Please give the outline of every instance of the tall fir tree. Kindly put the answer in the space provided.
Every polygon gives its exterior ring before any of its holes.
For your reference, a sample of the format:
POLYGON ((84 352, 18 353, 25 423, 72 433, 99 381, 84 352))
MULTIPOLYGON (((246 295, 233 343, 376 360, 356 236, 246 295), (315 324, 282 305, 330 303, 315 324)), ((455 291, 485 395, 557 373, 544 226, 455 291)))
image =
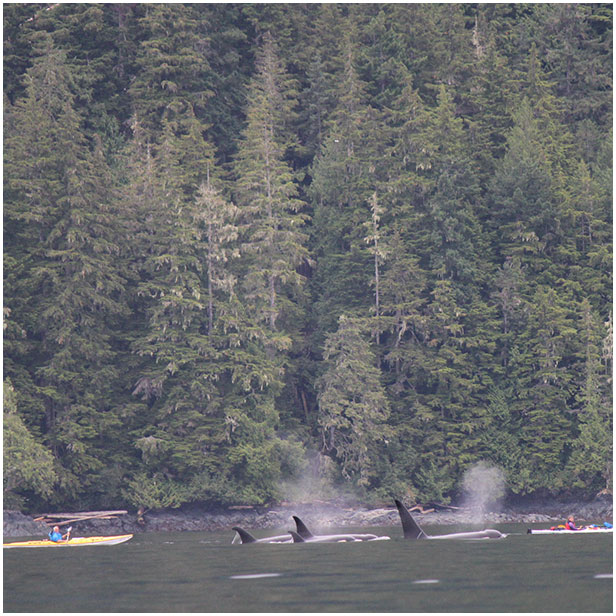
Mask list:
POLYGON ((18 103, 13 125, 14 133, 8 136, 12 198, 7 208, 9 218, 23 222, 22 240, 26 248, 15 265, 23 268, 17 288, 7 290, 9 306, 16 292, 22 297, 20 311, 34 319, 24 328, 28 336, 39 340, 30 368, 36 396, 44 408, 44 416, 32 420, 44 429, 46 442, 54 454, 58 465, 59 486, 54 498, 78 501, 80 494, 88 493, 107 473, 105 461, 109 453, 105 443, 119 426, 119 419, 113 411, 110 401, 115 374, 112 328, 126 311, 122 300, 124 279, 117 231, 119 227, 113 183, 99 143, 89 144, 82 131, 82 121, 75 110, 72 76, 63 52, 53 46, 50 37, 44 35, 40 42, 40 54, 27 76, 27 96, 18 103))
POLYGON ((150 506, 178 505, 188 500, 221 498, 224 471, 221 467, 226 429, 218 383, 230 369, 227 349, 232 346, 226 339, 237 327, 235 281, 228 269, 230 261, 237 251, 234 245, 238 232, 234 220, 237 208, 225 200, 215 186, 217 172, 212 147, 205 141, 197 119, 182 100, 174 106, 177 112, 164 121, 163 135, 156 157, 151 157, 149 147, 139 144, 144 137, 137 127, 135 148, 144 158, 135 168, 130 191, 134 198, 136 234, 144 256, 139 265, 141 281, 136 288, 136 294, 143 299, 135 304, 147 319, 147 325, 132 343, 133 352, 144 359, 133 392, 147 403, 146 421, 139 422, 134 431, 135 445, 141 452, 142 463, 125 494, 135 505, 150 506))
POLYGON ((536 272, 547 267, 548 261, 546 253, 555 237, 555 226, 559 223, 554 200, 553 178, 543 140, 529 101, 525 98, 514 116, 515 124, 508 137, 507 152, 498 167, 494 176, 490 193, 493 215, 490 222, 500 239, 496 243, 500 258, 518 257, 522 265, 527 264, 536 272))
POLYGON ((364 317, 370 310, 371 257, 363 238, 362 225, 370 216, 370 198, 378 186, 378 179, 382 171, 382 156, 384 145, 379 139, 379 113, 367 102, 366 85, 358 75, 357 62, 358 50, 355 30, 351 27, 345 33, 338 51, 344 67, 336 91, 337 104, 330 117, 328 132, 323 148, 313 163, 310 195, 314 204, 313 234, 316 265, 312 283, 318 298, 315 302, 315 316, 320 325, 316 334, 316 343, 321 345, 325 331, 332 331, 336 326, 336 316, 345 310, 364 317))
POLYGON ((162 129, 162 122, 171 111, 170 106, 180 102, 202 111, 212 95, 211 86, 212 76, 206 53, 207 39, 204 26, 206 22, 199 19, 197 5, 183 4, 172 5, 152 4, 145 7, 143 16, 139 20, 141 29, 145 34, 138 51, 136 61, 137 69, 129 90, 133 112, 152 141, 156 141, 162 129))
POLYGON ((275 43, 271 37, 265 35, 263 48, 257 64, 257 72, 250 89, 247 117, 248 123, 240 145, 235 167, 238 194, 245 234, 242 243, 242 250, 251 267, 244 282, 244 295, 254 309, 255 318, 266 326, 273 338, 278 328, 278 321, 285 319, 285 288, 301 285, 304 279, 296 269, 307 260, 306 237, 301 228, 307 218, 301 211, 303 204, 299 197, 292 171, 284 157, 288 141, 287 127, 294 103, 292 87, 278 56, 275 43))
POLYGON ((375 466, 390 433, 387 423, 389 408, 385 391, 380 382, 380 372, 376 366, 376 358, 364 336, 359 320, 341 315, 338 330, 328 336, 323 355, 327 367, 317 386, 319 393, 319 425, 322 435, 324 451, 334 456, 340 465, 342 475, 362 486, 368 487, 375 482, 375 466))
POLYGON ((235 472, 238 480, 246 482, 256 475, 268 458, 271 462, 271 472, 264 474, 251 498, 263 499, 271 497, 281 473, 281 453, 287 447, 274 435, 280 419, 276 404, 285 382, 287 371, 292 371, 292 358, 302 322, 299 300, 305 282, 300 269, 308 263, 307 237, 303 228, 307 218, 302 211, 304 204, 299 198, 294 175, 285 155, 292 143, 290 127, 295 101, 294 86, 285 69, 273 37, 266 33, 256 63, 256 72, 248 89, 247 124, 240 141, 234 167, 241 232, 239 246, 242 257, 239 265, 238 274, 242 281, 239 291, 244 310, 242 358, 238 370, 244 373, 228 401, 231 409, 228 413, 232 426, 232 457, 236 461, 235 472), (279 455, 273 453, 276 446, 280 449, 279 455))
POLYGON ((613 415, 610 403, 610 379, 607 375, 610 371, 610 361, 606 366, 602 360, 602 347, 607 340, 608 332, 589 302, 586 298, 581 304, 579 319, 580 347, 579 360, 583 367, 580 374, 577 399, 579 405, 577 412, 579 435, 574 444, 570 464, 573 473, 579 477, 579 485, 584 486, 593 485, 597 491, 609 491, 612 484, 613 474, 613 415))
POLYGON ((39 494, 43 497, 49 498, 53 493, 54 485, 57 480, 57 475, 54 469, 54 459, 52 453, 31 434, 18 411, 15 391, 9 379, 3 383, 3 504, 5 508, 18 509, 24 506, 28 493, 39 494))
POLYGON ((521 473, 524 478, 524 492, 547 491, 556 492, 566 484, 566 463, 571 451, 571 434, 573 419, 569 406, 569 400, 574 390, 573 372, 569 369, 576 330, 572 318, 570 304, 554 289, 539 286, 532 297, 527 326, 520 337, 518 361, 511 361, 512 382, 517 382, 516 398, 510 401, 511 407, 521 416, 520 443, 525 455, 521 473))

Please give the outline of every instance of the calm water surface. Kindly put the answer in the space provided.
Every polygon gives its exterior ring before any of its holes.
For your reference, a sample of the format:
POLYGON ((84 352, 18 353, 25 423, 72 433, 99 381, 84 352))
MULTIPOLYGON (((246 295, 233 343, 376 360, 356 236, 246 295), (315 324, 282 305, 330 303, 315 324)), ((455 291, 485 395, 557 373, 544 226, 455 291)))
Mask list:
MULTIPOLYGON (((612 612, 612 535, 527 536, 526 526, 501 524, 495 527, 510 535, 504 540, 462 541, 403 541, 400 527, 379 528, 377 533, 392 536, 392 541, 331 544, 276 544, 230 545, 234 532, 144 533, 121 545, 55 549, 4 550, 4 612, 612 612)), ((460 528, 432 527, 427 532, 454 532, 460 528)), ((265 536, 278 531, 255 531, 255 536, 265 536)), ((376 533, 374 528, 353 530, 376 533)))

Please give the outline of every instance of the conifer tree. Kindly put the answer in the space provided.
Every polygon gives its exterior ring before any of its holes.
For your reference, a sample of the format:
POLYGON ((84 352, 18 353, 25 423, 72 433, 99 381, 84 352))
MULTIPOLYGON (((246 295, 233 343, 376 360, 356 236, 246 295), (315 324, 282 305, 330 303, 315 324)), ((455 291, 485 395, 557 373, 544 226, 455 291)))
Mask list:
POLYGON ((397 399, 399 394, 409 394, 403 384, 407 380, 413 383, 414 377, 410 377, 423 361, 421 358, 427 333, 426 299, 426 272, 419 267, 418 258, 408 253, 399 230, 395 230, 390 242, 390 260, 383 274, 382 285, 382 299, 381 308, 386 336, 384 358, 394 372, 390 377, 393 382, 393 397, 397 399))
POLYGON ((244 281, 244 296, 251 306, 257 321, 265 325, 269 331, 273 343, 279 320, 284 320, 286 304, 285 289, 303 284, 303 278, 296 269, 307 260, 306 237, 301 228, 307 218, 301 212, 303 204, 299 199, 292 171, 284 157, 288 143, 286 128, 293 105, 293 90, 277 53, 275 42, 270 36, 264 36, 264 43, 257 65, 257 73, 249 91, 248 124, 240 144, 235 169, 238 178, 237 187, 244 230, 242 249, 250 268, 244 281))
MULTIPOLYGON (((478 243, 482 239, 477 213, 480 195, 478 186, 473 174, 474 166, 468 154, 467 137, 462 127, 461 119, 456 117, 453 102, 444 85, 439 93, 439 104, 435 111, 430 131, 433 142, 439 145, 432 155, 432 165, 428 173, 433 178, 434 188, 427 200, 424 224, 427 232, 426 245, 423 250, 429 260, 429 267, 439 278, 450 279, 475 285, 480 282, 481 273, 477 266, 477 250, 481 249, 478 243)), ((472 288, 465 285, 467 292, 472 288)))
POLYGON ((519 77, 516 65, 511 58, 511 33, 512 24, 509 15, 509 8, 502 5, 481 5, 477 6, 473 35, 474 53, 477 63, 477 69, 471 78, 473 83, 470 100, 473 110, 469 115, 469 129, 473 158, 479 162, 477 171, 482 177, 481 185, 485 186, 494 171, 494 165, 504 156, 506 138, 512 123, 510 110, 513 106, 513 99, 518 97, 519 77))
POLYGON ((569 290, 578 302, 594 294, 599 294, 605 297, 610 296, 611 278, 611 241, 609 227, 610 215, 606 212, 598 179, 591 174, 591 168, 583 161, 579 161, 577 167, 567 183, 567 198, 562 208, 563 226, 563 238, 557 256, 568 281, 569 290))
POLYGON ((527 292, 525 275, 519 259, 515 257, 508 257, 496 274, 493 284, 496 288, 492 293, 492 298, 501 318, 501 324, 499 340, 500 355, 502 366, 506 368, 508 364, 511 350, 515 344, 516 339, 524 329, 526 321, 525 316, 528 306, 525 296, 527 292))
POLYGON ((508 138, 507 152, 497 169, 492 184, 491 195, 493 215, 492 224, 497 230, 500 240, 496 243, 501 257, 519 257, 521 264, 528 264, 535 271, 546 267, 545 253, 553 237, 552 230, 558 219, 556 215, 553 193, 553 179, 543 141, 529 101, 525 99, 514 115, 515 124, 508 138))
POLYGON ((40 495, 47 498, 51 496, 57 477, 54 467, 54 459, 50 451, 34 438, 27 428, 18 411, 14 388, 9 380, 5 380, 3 387, 3 503, 5 508, 19 508, 24 504, 25 496, 28 492, 40 495))
POLYGON ((306 127, 306 134, 304 138, 307 146, 313 156, 322 148, 325 136, 325 127, 330 111, 332 94, 328 81, 328 77, 325 73, 325 67, 321 50, 317 49, 308 67, 307 74, 309 85, 304 93, 303 102, 306 127))
MULTIPOLYGON (((461 105, 465 102, 468 90, 468 83, 475 61, 473 55, 473 49, 471 32, 467 25, 468 19, 464 5, 458 4, 442 4, 437 6, 434 15, 439 33, 447 32, 447 36, 439 36, 432 42, 431 46, 434 57, 434 69, 436 69, 436 83, 446 85, 456 92, 456 100, 461 105)), ((427 11, 432 12, 434 7, 426 7, 427 11)))
POLYGON ((533 44, 529 51, 525 66, 525 73, 521 84, 520 99, 523 107, 526 98, 539 133, 544 154, 552 176, 552 190, 556 193, 564 189, 565 177, 571 173, 571 165, 575 163, 575 158, 572 134, 565 122, 564 105, 563 100, 555 95, 555 82, 552 74, 544 69, 540 50, 533 44))
POLYGON ((380 374, 375 365, 375 356, 364 337, 359 321, 342 315, 339 320, 339 329, 328 337, 323 355, 327 368, 318 383, 319 423, 323 441, 323 448, 339 461, 343 476, 354 481, 360 486, 369 486, 374 480, 376 460, 390 432, 386 424, 389 414, 389 407, 385 393, 380 382, 380 374))
POLYGON ((478 216, 481 209, 481 195, 470 150, 468 137, 448 89, 442 85, 429 127, 430 140, 436 145, 429 156, 430 166, 422 171, 430 181, 422 210, 416 243, 430 282, 428 299, 425 343, 427 347, 416 382, 424 415, 427 421, 424 427, 425 439, 431 446, 421 448, 426 466, 433 464, 437 468, 448 467, 453 478, 464 466, 482 455, 481 427, 485 422, 485 407, 480 403, 491 377, 484 368, 486 359, 493 356, 496 325, 493 312, 484 300, 489 249, 478 216))
POLYGON ((398 67, 397 81, 402 88, 400 93, 385 111, 385 121, 387 125, 388 161, 384 188, 387 192, 395 213, 410 229, 416 224, 426 194, 433 183, 428 173, 432 166, 434 153, 439 144, 430 137, 431 116, 413 82, 413 77, 401 62, 398 67))
POLYGON ((162 121, 170 112, 169 106, 180 102, 202 111, 211 95, 211 73, 206 53, 207 39, 203 21, 198 20, 198 5, 182 4, 152 4, 145 7, 144 15, 139 19, 140 27, 145 34, 136 58, 137 70, 129 91, 131 97, 133 112, 153 141, 161 132, 162 121))
MULTIPOLYGON (((8 207, 9 217, 23 222, 24 252, 18 266, 25 267, 19 288, 28 290, 23 308, 35 319, 26 327, 27 337, 38 338, 37 351, 30 368, 38 399, 43 401, 45 415, 34 421, 44 428, 46 441, 60 466, 58 498, 76 498, 80 492, 89 490, 105 472, 105 441, 117 426, 118 418, 110 408, 110 396, 116 376, 110 329, 125 310, 121 299, 124 281, 116 230, 118 226, 112 182, 99 142, 92 151, 81 130, 81 120, 75 110, 72 77, 63 53, 53 46, 49 37, 42 37, 39 49, 41 53, 28 73, 27 96, 19 102, 14 118, 14 133, 8 137, 11 164, 10 173, 13 197, 8 207)), ((8 289, 8 299, 22 293, 17 289, 8 289)))
POLYGON ((611 54, 610 44, 608 40, 611 36, 611 10, 605 5, 567 4, 537 5, 527 21, 527 28, 551 68, 554 78, 556 91, 563 103, 567 117, 572 120, 589 119, 601 125, 606 118, 605 113, 611 106, 604 83, 612 78, 606 73, 607 63, 603 59, 611 54))
POLYGON ((275 41, 266 32, 256 63, 257 71, 249 87, 246 127, 241 138, 234 167, 241 233, 239 246, 242 257, 238 269, 242 282, 239 290, 244 316, 239 335, 243 345, 236 355, 238 376, 233 377, 236 384, 226 399, 233 475, 254 503, 272 497, 281 473, 283 452, 288 450, 287 444, 277 438, 274 431, 279 421, 276 399, 281 393, 294 346, 299 340, 299 329, 302 319, 298 301, 305 281, 300 268, 309 262, 307 238, 303 228, 307 218, 301 211, 304 205, 300 199, 292 170, 285 158, 290 137, 289 124, 294 104, 294 90, 278 53, 275 41))
POLYGON ((518 383, 516 399, 512 401, 512 408, 522 416, 520 443, 525 453, 523 474, 526 478, 524 489, 529 492, 544 489, 556 491, 566 485, 566 471, 564 466, 569 452, 568 436, 572 428, 572 416, 569 410, 568 401, 574 389, 573 372, 568 369, 576 330, 572 318, 570 306, 556 290, 542 286, 538 288, 531 299, 531 308, 527 326, 520 339, 520 360, 511 364, 513 381, 518 383))
POLYGON ((336 84, 342 73, 342 63, 338 53, 339 45, 339 35, 343 22, 341 6, 336 4, 323 4, 318 6, 309 28, 310 37, 305 51, 308 56, 306 71, 307 85, 300 93, 300 137, 312 158, 320 151, 324 143, 331 115, 336 105, 336 84))
MULTIPOLYGON (((219 466, 225 456, 218 451, 225 440, 225 425, 217 382, 230 368, 225 349, 230 346, 223 334, 233 335, 235 278, 225 269, 236 252, 232 245, 238 235, 234 223, 235 207, 225 201, 213 185, 216 172, 211 146, 204 141, 193 114, 186 115, 181 113, 165 121, 163 137, 156 158, 148 159, 148 148, 135 148, 147 157, 140 166, 152 171, 132 178, 132 189, 138 214, 135 224, 140 225, 139 240, 147 243, 146 258, 140 263, 142 281, 137 288, 148 325, 133 343, 133 351, 144 359, 133 393, 148 402, 147 421, 135 429, 135 444, 141 452, 142 464, 125 494, 134 505, 175 506, 198 497, 209 499, 220 494, 223 474, 219 466), (194 184, 206 177, 198 191, 194 184)), ((186 109, 180 101, 178 110, 186 109)))
POLYGON ((408 378, 408 370, 411 365, 416 366, 419 349, 425 338, 425 315, 424 310, 427 298, 426 274, 419 264, 422 232, 418 232, 425 206, 425 200, 433 184, 428 174, 432 166, 435 145, 430 142, 429 134, 430 116, 413 84, 412 77, 402 63, 398 65, 397 80, 403 87, 399 96, 392 101, 391 107, 385 111, 385 120, 387 124, 388 164, 382 186, 382 199, 388 203, 388 231, 390 260, 383 272, 383 309, 388 339, 384 351, 386 360, 395 370, 395 398, 405 393, 401 384, 408 378))
POLYGON ((378 112, 367 103, 366 87, 359 76, 356 64, 358 52, 354 29, 350 28, 344 35, 339 51, 344 67, 337 89, 337 105, 331 116, 328 134, 321 152, 313 163, 310 192, 315 205, 315 212, 313 221, 315 254, 317 263, 313 280, 314 292, 319 298, 315 303, 315 315, 320 324, 318 335, 319 341, 324 331, 336 329, 335 316, 345 310, 364 317, 369 310, 371 270, 371 257, 361 234, 362 225, 369 216, 369 201, 377 186, 381 172, 383 143, 379 139, 378 112))
POLYGON ((582 346, 580 359, 583 363, 578 393, 579 408, 578 415, 579 435, 574 444, 574 450, 570 461, 573 472, 580 478, 582 486, 594 485, 603 490, 609 490, 612 483, 613 471, 613 418, 609 397, 609 386, 601 360, 601 346, 606 334, 589 301, 585 299, 581 304, 580 325, 579 329, 582 346))

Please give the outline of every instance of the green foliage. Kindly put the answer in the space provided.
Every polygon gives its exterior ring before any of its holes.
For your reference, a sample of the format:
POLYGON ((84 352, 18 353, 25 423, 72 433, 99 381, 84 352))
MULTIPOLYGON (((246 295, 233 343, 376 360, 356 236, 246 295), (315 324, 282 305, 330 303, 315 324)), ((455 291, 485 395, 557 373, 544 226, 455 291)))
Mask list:
POLYGON ((258 320, 263 322, 271 332, 277 331, 277 321, 284 319, 286 302, 285 292, 288 288, 302 286, 304 278, 296 270, 307 259, 306 236, 301 229, 307 218, 300 211, 304 205, 297 197, 297 189, 291 168, 283 158, 288 141, 286 127, 293 105, 293 93, 292 86, 277 54, 277 46, 270 36, 266 36, 263 48, 257 59, 257 73, 249 89, 248 124, 241 140, 236 164, 237 184, 244 234, 241 248, 247 266, 244 282, 245 297, 258 320))
POLYGON ((185 486, 176 482, 158 476, 150 477, 144 474, 139 474, 134 479, 127 481, 126 487, 123 491, 123 494, 129 504, 136 508, 142 507, 147 510, 167 508, 176 508, 186 501, 187 490, 185 486))
POLYGON ((199 19, 196 5, 186 4, 171 5, 158 4, 145 7, 144 14, 139 19, 139 26, 144 35, 136 59, 137 69, 129 90, 132 98, 134 113, 152 137, 160 130, 162 119, 169 119, 178 103, 186 105, 196 110, 205 106, 206 102, 213 94, 209 87, 211 70, 203 51, 207 44, 208 37, 204 27, 206 22, 199 19))
POLYGON ((535 494, 607 490, 612 482, 612 6, 605 4, 275 4, 179 4, 6 4, 4 17, 4 354, 6 502, 25 507, 175 507, 187 502, 263 504, 301 493, 352 493, 370 502, 395 496, 446 502, 456 497, 462 472, 482 459, 503 468, 510 493, 535 494))
POLYGON ((9 380, 5 380, 3 387, 3 500, 5 509, 19 508, 23 506, 27 500, 27 493, 32 493, 48 499, 52 494, 57 479, 53 457, 50 451, 36 440, 29 431, 19 415, 13 386, 9 380))
POLYGON ((22 227, 12 242, 21 242, 5 297, 14 314, 28 319, 23 328, 30 341, 37 340, 36 352, 28 356, 28 371, 45 416, 29 417, 29 421, 43 428, 46 442, 62 468, 55 498, 75 497, 82 488, 92 485, 105 464, 104 440, 117 426, 117 417, 110 410, 110 383, 117 379, 111 329, 126 312, 122 297, 124 272, 116 260, 122 249, 117 234, 122 222, 117 214, 113 183, 98 141, 91 147, 81 130, 81 119, 75 108, 75 77, 63 52, 54 47, 50 37, 43 36, 27 80, 26 97, 17 102, 7 142, 11 196, 7 205, 7 216, 13 223, 21 221, 22 227), (43 137, 32 130, 34 117, 43 137))
MULTIPOLYGON (((580 478, 580 484, 583 488, 588 485, 589 481, 594 482, 604 490, 609 490, 612 484, 613 472, 611 462, 613 455, 613 415, 610 402, 610 379, 603 368, 601 349, 610 346, 608 329, 600 323, 588 300, 583 300, 579 317, 582 342, 580 358, 583 363, 583 369, 578 397, 580 405, 579 414, 579 436, 575 443, 575 447, 570 463, 574 473, 580 478), (601 485, 598 480, 599 476, 604 481, 601 485)), ((610 321, 604 325, 609 326, 610 321)))
POLYGON ((325 450, 332 453, 340 462, 343 476, 354 479, 360 487, 367 485, 375 479, 374 469, 379 450, 386 444, 390 431, 387 427, 389 408, 384 390, 379 382, 380 378, 373 353, 363 336, 359 321, 340 315, 338 331, 328 337, 324 350, 325 372, 317 383, 319 408, 319 423, 325 450))

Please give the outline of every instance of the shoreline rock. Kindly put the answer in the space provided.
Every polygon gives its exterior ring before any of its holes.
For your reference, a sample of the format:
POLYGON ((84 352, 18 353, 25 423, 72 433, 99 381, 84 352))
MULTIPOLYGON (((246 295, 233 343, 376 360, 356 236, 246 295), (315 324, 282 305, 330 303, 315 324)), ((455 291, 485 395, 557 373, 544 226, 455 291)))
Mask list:
MULTIPOLYGON (((151 532, 208 531, 226 531, 236 525, 251 529, 284 529, 293 526, 291 515, 299 515, 310 526, 317 529, 331 527, 397 526, 400 522, 395 506, 370 509, 358 506, 348 506, 331 503, 286 503, 270 508, 260 507, 212 510, 203 506, 191 505, 175 510, 153 511, 145 514, 141 522, 136 514, 123 515, 114 520, 88 520, 73 524, 74 532, 85 535, 100 535, 151 532)), ((572 513, 579 523, 613 521, 613 502, 611 496, 600 496, 589 502, 569 501, 541 501, 504 505, 497 510, 485 512, 469 509, 444 510, 427 513, 412 512, 421 525, 494 525, 508 523, 561 523, 572 513)), ((8 537, 45 536, 50 528, 42 522, 34 522, 30 516, 14 511, 3 511, 3 536, 8 537)))
POLYGON ((39 535, 47 535, 49 528, 44 522, 35 522, 32 517, 24 514, 18 511, 3 510, 3 537, 21 537, 39 535))

